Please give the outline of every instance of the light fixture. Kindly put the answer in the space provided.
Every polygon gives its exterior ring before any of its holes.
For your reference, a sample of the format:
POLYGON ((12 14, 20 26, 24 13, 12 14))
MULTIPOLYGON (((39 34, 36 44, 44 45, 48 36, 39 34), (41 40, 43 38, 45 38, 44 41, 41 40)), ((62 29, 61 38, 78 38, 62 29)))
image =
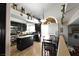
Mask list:
POLYGON ((39 20, 43 23, 47 20, 44 19, 39 20))

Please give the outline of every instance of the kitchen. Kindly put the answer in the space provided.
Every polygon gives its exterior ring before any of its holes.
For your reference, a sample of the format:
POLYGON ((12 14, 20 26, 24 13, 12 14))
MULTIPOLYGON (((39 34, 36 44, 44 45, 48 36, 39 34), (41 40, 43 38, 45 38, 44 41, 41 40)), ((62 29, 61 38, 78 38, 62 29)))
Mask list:
POLYGON ((55 17, 59 17, 59 14, 61 17, 61 5, 63 4, 54 4, 50 3, 52 4, 46 3, 48 4, 38 3, 39 4, 35 3, 37 4, 27 3, 24 4, 20 3, 12 3, 10 4, 6 4, 7 8, 7 17, 6 17, 8 21, 7 21, 6 25, 7 23, 6 27, 7 25, 6 30, 6 45, 5 43, 6 47, 6 53, 4 54, 14 56, 16 55, 17 56, 23 55, 26 56, 30 55, 28 56, 46 56, 44 55, 49 56, 47 55, 52 56, 56 56, 57 54, 58 48, 58 44, 60 29, 59 31, 60 27, 59 29, 60 23, 61 22, 56 19, 60 19, 55 17), (55 13, 58 15, 54 15, 54 11, 59 11, 55 13), (54 7, 55 10, 53 10, 54 7), (51 8, 52 6, 53 8, 51 8), (52 11, 52 15, 51 13, 52 11), (35 12, 37 13, 34 13, 35 12))
MULTIPOLYGON (((35 48, 39 50, 36 52, 40 51, 40 53, 39 54, 37 53, 39 55, 43 54, 45 53, 41 53, 44 51, 41 52, 42 48, 43 50, 42 46, 43 39, 49 39, 50 37, 49 38, 50 34, 52 37, 53 35, 57 38, 54 38, 58 40, 58 24, 57 20, 53 17, 51 17, 51 16, 46 19, 48 19, 46 23, 44 25, 43 23, 41 19, 37 18, 34 16, 29 13, 31 12, 28 13, 24 10, 27 10, 21 5, 23 4, 16 4, 15 3, 11 4, 10 12, 11 14, 10 18, 11 20, 11 55, 17 55, 21 52, 17 53, 18 51, 22 51, 27 49, 31 46, 40 44, 39 45, 39 49, 37 48, 35 48), (48 24, 50 25, 45 25, 48 24), (40 23, 42 22, 42 24, 40 23)), ((56 50, 57 48, 57 43, 54 42, 53 44, 56 45, 56 50)), ((29 6, 33 4, 27 4, 25 5, 29 5, 29 6)), ((56 54, 58 52, 55 52, 55 56, 56 54)), ((37 6, 36 8, 38 8, 37 6)), ((26 55, 28 55, 27 53, 26 55)))
POLYGON ((0 51, 2 52, 0 54, 2 55, 19 56, 55 56, 66 55, 71 56, 69 55, 76 54, 74 55, 78 54, 76 50, 75 50, 76 48, 78 51, 78 30, 79 32, 78 28, 75 27, 78 26, 77 22, 78 21, 79 23, 78 19, 77 19, 78 15, 78 12, 79 11, 75 12, 76 8, 78 10, 78 5, 79 4, 74 4, 74 6, 73 5, 69 3, 70 4, 57 3, 53 4, 55 3, 33 3, 35 4, 31 3, 10 3, 6 4, 1 4, 1 9, 0 9, 1 11, 0 12, 4 12, 0 14, 3 15, 7 15, 4 17, 1 16, 3 20, 5 21, 1 20, 2 23, 0 23, 1 25, 4 24, 0 27, 1 29, 1 36, 0 34, 1 41, 0 45, 2 46, 0 51), (72 5, 72 7, 73 9, 65 14, 65 10, 69 10, 72 5), (69 17, 72 16, 74 17, 68 19, 72 19, 73 21, 70 21, 66 19, 69 17), (75 22, 76 25, 74 26, 74 20, 77 20, 77 21, 75 22), (77 6, 75 9, 74 7, 75 6, 77 6), (73 13, 73 15, 71 14, 69 13, 73 13), (7 11, 6 13, 5 10, 7 11), (76 15, 77 17, 74 16, 76 15), (73 25, 70 24, 72 23, 73 25), (4 26, 5 25, 6 23, 6 26, 4 26), (4 8, 6 7, 6 9, 4 8), (75 40, 76 38, 77 40, 75 40), (65 8, 66 7, 68 8, 65 8), (77 45, 77 48, 76 47, 77 45))
POLYGON ((14 3, 12 4, 11 5, 11 9, 10 7, 11 11, 10 9, 11 15, 10 17, 11 21, 11 45, 12 51, 11 54, 14 55, 12 53, 14 53, 13 49, 22 51, 27 48, 33 45, 34 42, 32 41, 36 41, 40 42, 40 37, 38 36, 38 32, 40 32, 40 28, 37 26, 40 24, 41 23, 37 20, 38 19, 28 13, 25 13, 25 9, 21 6, 20 6, 17 8, 21 8, 21 10, 16 8, 18 7, 16 6, 19 5, 14 3), (37 27, 39 28, 39 30, 36 29, 36 28, 37 27))

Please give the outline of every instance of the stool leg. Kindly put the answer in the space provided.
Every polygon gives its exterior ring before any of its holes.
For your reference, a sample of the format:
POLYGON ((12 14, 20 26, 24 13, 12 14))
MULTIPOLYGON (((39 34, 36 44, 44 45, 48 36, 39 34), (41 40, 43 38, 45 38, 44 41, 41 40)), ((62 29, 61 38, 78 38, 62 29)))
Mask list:
POLYGON ((47 54, 45 50, 45 52, 45 57, 47 54))
POLYGON ((43 55, 43 41, 42 43, 42 57, 43 55))

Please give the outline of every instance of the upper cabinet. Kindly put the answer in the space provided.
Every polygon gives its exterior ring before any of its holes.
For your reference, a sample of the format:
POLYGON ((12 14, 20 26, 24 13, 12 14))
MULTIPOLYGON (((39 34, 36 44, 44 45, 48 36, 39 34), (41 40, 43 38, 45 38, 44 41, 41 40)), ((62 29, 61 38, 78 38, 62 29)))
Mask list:
POLYGON ((30 16, 28 20, 28 15, 16 9, 18 8, 15 8, 15 10, 12 6, 10 9, 11 15, 11 19, 13 21, 21 22, 25 22, 28 23, 26 22, 37 24, 35 23, 39 23, 39 21, 35 18, 32 17, 32 19, 30 16), (13 18, 15 18, 19 20, 12 19, 13 18))
POLYGON ((11 8, 11 17, 14 17, 19 19, 23 19, 23 20, 27 19, 27 15, 24 14, 19 11, 15 10, 16 9, 11 8))

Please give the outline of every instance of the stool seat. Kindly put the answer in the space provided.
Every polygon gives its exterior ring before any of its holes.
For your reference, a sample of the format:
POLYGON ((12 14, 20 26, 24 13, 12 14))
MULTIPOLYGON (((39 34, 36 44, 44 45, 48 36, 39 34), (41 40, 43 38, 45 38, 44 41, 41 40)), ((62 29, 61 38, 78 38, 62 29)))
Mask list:
POLYGON ((43 39, 42 46, 42 55, 47 56, 45 55, 49 56, 47 55, 51 56, 55 56, 56 54, 57 42, 54 40, 56 39, 54 35, 53 36, 52 34, 50 39, 43 39))

